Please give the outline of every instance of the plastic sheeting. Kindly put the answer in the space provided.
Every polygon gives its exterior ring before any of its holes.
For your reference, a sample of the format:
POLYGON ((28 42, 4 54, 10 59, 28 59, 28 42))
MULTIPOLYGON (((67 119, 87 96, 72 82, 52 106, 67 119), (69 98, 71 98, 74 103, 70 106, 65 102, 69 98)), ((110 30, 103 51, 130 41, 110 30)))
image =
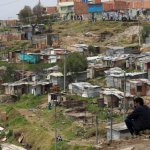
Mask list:
POLYGON ((21 55, 20 60, 23 61, 24 60, 31 63, 36 63, 36 60, 35 55, 30 55, 24 54, 26 55, 22 54, 21 55))

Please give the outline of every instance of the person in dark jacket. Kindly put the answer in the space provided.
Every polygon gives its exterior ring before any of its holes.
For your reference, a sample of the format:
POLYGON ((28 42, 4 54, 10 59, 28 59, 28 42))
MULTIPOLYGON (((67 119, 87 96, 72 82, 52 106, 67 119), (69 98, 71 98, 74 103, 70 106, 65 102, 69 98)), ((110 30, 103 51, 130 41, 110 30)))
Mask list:
POLYGON ((145 129, 150 129, 150 108, 148 106, 144 105, 144 102, 142 98, 137 98, 134 100, 135 106, 135 110, 129 115, 128 116, 125 121, 126 124, 128 129, 132 136, 134 134, 138 135, 140 131, 147 130, 145 129))

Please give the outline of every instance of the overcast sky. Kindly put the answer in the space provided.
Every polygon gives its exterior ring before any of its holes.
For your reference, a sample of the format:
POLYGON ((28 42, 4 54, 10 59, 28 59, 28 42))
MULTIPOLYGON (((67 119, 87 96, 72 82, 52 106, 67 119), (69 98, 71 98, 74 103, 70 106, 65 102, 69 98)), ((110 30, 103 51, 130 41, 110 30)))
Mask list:
MULTIPOLYGON (((15 14, 18 14, 20 10, 24 8, 25 5, 27 5, 33 8, 39 1, 40 0, 0 0, 0 20, 7 20, 16 19, 19 17, 15 14)), ((41 0, 41 4, 44 6, 56 6, 57 2, 57 0, 41 0)), ((103 0, 101 1, 106 1, 104 0, 103 0)))
MULTIPOLYGON (((8 16, 10 20, 11 19, 15 19, 18 18, 16 14, 18 14, 21 9, 26 5, 33 7, 40 1, 38 0, 0 0, 0 20, 8 20, 8 16), (10 18, 11 17, 13 18, 10 18)), ((57 0, 41 0, 41 4, 44 6, 56 6, 57 2, 57 0)))

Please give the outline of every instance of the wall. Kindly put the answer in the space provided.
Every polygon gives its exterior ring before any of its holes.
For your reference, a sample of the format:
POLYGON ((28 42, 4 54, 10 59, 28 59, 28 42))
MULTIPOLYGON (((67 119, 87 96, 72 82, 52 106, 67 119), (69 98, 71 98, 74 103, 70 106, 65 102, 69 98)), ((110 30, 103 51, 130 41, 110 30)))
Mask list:
POLYGON ((74 12, 77 14, 87 14, 88 13, 87 6, 88 8, 88 3, 86 3, 74 2, 74 12))
POLYGON ((45 14, 49 14, 58 13, 57 8, 58 7, 43 7, 44 13, 45 14), (46 10, 45 11, 45 9, 46 9, 46 10))
POLYGON ((41 85, 37 85, 35 86, 29 85, 29 92, 30 94, 34 94, 36 96, 37 95, 41 95, 42 93, 41 92, 42 88, 41 90, 41 85))
POLYGON ((131 90, 130 91, 131 95, 135 95, 136 97, 137 93, 137 85, 133 83, 131 85, 130 83, 131 90))
POLYGON ((88 4, 88 12, 101 12, 102 10, 102 4, 88 4), (91 8, 92 7, 94 8, 91 8))

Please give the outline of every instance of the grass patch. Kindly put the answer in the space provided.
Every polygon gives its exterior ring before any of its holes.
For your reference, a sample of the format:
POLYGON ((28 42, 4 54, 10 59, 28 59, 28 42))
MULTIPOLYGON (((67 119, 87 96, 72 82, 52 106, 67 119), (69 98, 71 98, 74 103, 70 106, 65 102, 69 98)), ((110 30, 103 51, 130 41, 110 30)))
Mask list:
POLYGON ((18 108, 24 108, 28 109, 35 108, 37 105, 42 104, 42 99, 46 97, 48 95, 33 96, 35 95, 29 94, 27 95, 23 95, 21 96, 19 101, 15 103, 17 104, 15 106, 18 108))
MULTIPOLYGON (((56 65, 56 63, 49 63, 51 64, 47 63, 42 62, 34 64, 25 63, 25 70, 28 71, 32 71, 38 66, 44 69, 44 68, 48 68, 52 67, 56 65)), ((3 66, 7 67, 11 64, 9 63, 4 61, 0 61, 0 67, 3 66)), ((17 66, 16 67, 16 69, 21 70, 22 70, 22 63, 14 63, 13 65, 17 66)))

